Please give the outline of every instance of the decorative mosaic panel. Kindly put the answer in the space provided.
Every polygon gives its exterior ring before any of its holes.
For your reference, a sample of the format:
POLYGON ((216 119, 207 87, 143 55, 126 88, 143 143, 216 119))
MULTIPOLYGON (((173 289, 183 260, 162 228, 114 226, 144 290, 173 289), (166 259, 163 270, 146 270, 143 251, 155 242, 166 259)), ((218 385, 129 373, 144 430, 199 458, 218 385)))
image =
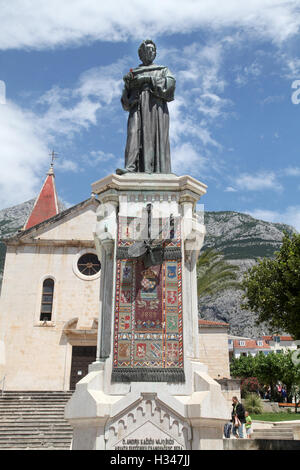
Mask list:
POLYGON ((113 381, 159 381, 180 382, 184 381, 183 362, 183 342, 181 261, 175 260, 164 261, 161 265, 145 268, 142 260, 118 259, 117 264, 116 301, 114 335, 113 381))
POLYGON ((142 259, 129 259, 128 254, 128 247, 138 239, 144 239, 144 224, 139 218, 125 217, 119 217, 116 280, 116 292, 114 330, 114 348, 112 380, 116 382, 137 381, 157 381, 184 382, 183 335, 182 312, 182 273, 180 227, 178 219, 172 228, 166 226, 166 220, 160 219, 152 221, 152 226, 159 234, 158 239, 164 242, 164 248, 163 261, 161 265, 146 267, 142 259))

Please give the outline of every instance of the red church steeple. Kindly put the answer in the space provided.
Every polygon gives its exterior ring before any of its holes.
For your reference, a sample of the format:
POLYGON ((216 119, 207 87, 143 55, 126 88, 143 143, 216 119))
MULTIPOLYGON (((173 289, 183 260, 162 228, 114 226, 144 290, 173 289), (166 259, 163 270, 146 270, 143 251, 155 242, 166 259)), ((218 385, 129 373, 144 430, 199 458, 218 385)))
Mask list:
POLYGON ((55 157, 54 150, 52 153, 52 162, 45 181, 41 190, 35 202, 34 206, 30 215, 23 229, 26 230, 54 216, 58 214, 59 210, 56 190, 54 178, 55 178, 53 167, 53 162, 55 157))

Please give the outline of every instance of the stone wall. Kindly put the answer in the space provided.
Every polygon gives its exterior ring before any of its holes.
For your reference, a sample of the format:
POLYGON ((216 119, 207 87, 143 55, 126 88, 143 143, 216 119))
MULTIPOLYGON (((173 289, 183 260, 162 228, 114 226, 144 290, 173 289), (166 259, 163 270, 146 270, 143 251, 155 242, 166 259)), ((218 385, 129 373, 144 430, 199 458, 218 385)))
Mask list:
POLYGON ((300 440, 288 440, 266 439, 223 439, 224 450, 264 450, 262 451, 270 450, 285 450, 283 451, 292 450, 300 450, 300 440))
POLYGON ((229 361, 228 338, 227 328, 213 327, 200 327, 199 332, 200 354, 200 361, 204 363, 208 366, 208 372, 210 376, 216 379, 225 377, 230 378, 229 361))

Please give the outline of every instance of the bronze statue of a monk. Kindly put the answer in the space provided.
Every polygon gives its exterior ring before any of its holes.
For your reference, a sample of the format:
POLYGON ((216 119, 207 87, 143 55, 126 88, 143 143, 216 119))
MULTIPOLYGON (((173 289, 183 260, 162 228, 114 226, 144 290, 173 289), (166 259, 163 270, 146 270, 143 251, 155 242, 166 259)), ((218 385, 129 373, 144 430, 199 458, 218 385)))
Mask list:
POLYGON ((131 69, 129 73, 123 77, 124 85, 121 101, 124 110, 129 111, 126 148, 125 153, 125 169, 116 169, 117 174, 141 172, 148 173, 171 173, 169 134, 169 116, 167 102, 174 100, 175 79, 167 67, 153 64, 156 54, 156 47, 152 40, 145 40, 140 46, 138 51, 142 64, 135 69, 131 69))

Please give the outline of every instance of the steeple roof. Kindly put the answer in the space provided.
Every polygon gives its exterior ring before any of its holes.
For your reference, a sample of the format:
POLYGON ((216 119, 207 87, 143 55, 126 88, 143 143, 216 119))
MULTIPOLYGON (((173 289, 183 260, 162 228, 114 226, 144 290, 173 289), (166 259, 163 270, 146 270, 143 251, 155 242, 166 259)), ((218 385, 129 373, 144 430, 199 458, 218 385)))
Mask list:
POLYGON ((46 177, 45 181, 41 190, 35 202, 34 206, 30 215, 24 227, 24 231, 54 216, 58 214, 59 210, 56 190, 54 178, 53 163, 52 163, 46 177))

